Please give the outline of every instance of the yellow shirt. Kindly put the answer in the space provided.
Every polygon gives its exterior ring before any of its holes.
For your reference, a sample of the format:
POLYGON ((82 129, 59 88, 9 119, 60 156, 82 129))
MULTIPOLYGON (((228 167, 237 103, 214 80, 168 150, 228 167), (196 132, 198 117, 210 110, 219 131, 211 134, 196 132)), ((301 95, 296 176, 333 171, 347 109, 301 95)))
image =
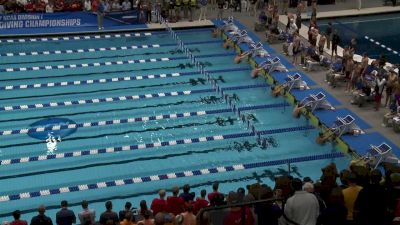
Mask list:
POLYGON ((355 185, 356 186, 351 186, 343 190, 342 191, 342 192, 344 196, 345 207, 347 208, 348 212, 347 216, 347 220, 353 220, 353 217, 354 205, 359 193, 362 188, 361 186, 355 185))

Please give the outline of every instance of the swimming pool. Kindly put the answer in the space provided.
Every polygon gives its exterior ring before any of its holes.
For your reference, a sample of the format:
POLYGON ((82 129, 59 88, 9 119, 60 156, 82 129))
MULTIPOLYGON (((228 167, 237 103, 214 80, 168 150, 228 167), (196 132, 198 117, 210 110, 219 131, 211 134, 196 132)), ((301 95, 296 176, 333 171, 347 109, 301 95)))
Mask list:
POLYGON ((291 162, 292 176, 319 178, 320 168, 334 161, 339 169, 347 167, 348 158, 331 159, 330 154, 336 151, 332 145, 318 146, 313 142, 318 132, 305 118, 295 119, 291 116, 291 106, 282 98, 270 98, 270 88, 262 78, 250 79, 251 68, 247 63, 233 64, 234 51, 222 49, 222 40, 210 38, 211 28, 178 30, 180 37, 207 69, 226 95, 226 99, 217 93, 206 79, 197 72, 195 67, 178 48, 166 31, 156 31, 137 33, 66 37, 48 37, 5 41, 1 46, 2 62, 0 66, 2 95, 0 102, 1 121, 0 126, 0 202, 1 217, 7 219, 12 210, 19 209, 29 214, 24 218, 30 218, 40 203, 50 207, 48 214, 53 217, 61 200, 67 199, 75 212, 79 212, 82 199, 89 200, 98 213, 104 210, 104 201, 112 199, 117 211, 128 200, 137 205, 141 198, 150 201, 159 189, 190 183, 196 192, 204 188, 208 190, 212 182, 217 180, 222 183, 221 190, 226 192, 256 181, 272 184, 275 175, 288 173, 287 162, 291 162), (226 104, 227 100, 233 100, 244 116, 254 122, 256 128, 265 139, 260 143, 247 127, 226 104))
POLYGON ((400 44, 398 41, 398 37, 400 34, 400 13, 391 13, 393 14, 372 15, 368 16, 348 17, 333 19, 326 19, 318 20, 318 25, 321 31, 325 31, 328 22, 332 22, 334 29, 337 29, 342 41, 341 42, 342 47, 349 45, 352 38, 355 37, 357 40, 357 53, 362 55, 365 51, 372 58, 378 58, 382 52, 387 58, 389 62, 396 64, 400 63, 400 44))

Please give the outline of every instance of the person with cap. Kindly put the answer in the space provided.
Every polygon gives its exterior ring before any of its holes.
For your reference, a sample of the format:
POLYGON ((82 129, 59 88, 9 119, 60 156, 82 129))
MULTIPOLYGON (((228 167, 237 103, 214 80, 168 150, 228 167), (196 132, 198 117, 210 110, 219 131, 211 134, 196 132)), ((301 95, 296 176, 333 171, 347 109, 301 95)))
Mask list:
MULTIPOLYGON (((225 216, 223 222, 224 225, 244 225, 242 224, 249 225, 253 225, 255 220, 252 212, 250 208, 246 206, 239 207, 237 206, 232 206, 229 211, 225 216), (243 223, 243 219, 245 220, 243 223)), ((235 192, 231 191, 228 195, 227 197, 227 201, 228 205, 236 204, 239 203, 239 196, 237 192, 235 192)))
POLYGON ((315 225, 320 212, 319 208, 319 204, 317 199, 315 195, 302 190, 303 186, 303 182, 298 178, 294 178, 292 182, 292 186, 295 192, 294 195, 289 198, 288 199, 284 208, 284 214, 286 215, 287 219, 295 222, 302 225, 315 225))
POLYGON ((354 224, 354 214, 353 216, 354 209, 354 205, 359 193, 362 189, 362 187, 358 185, 357 184, 357 178, 355 174, 351 172, 348 179, 348 183, 349 187, 345 189, 342 190, 344 198, 344 202, 348 212, 347 215, 347 223, 350 224, 354 224))
POLYGON ((46 206, 42 205, 40 207, 39 205, 38 212, 39 214, 31 219, 30 225, 53 225, 52 219, 51 218, 46 216, 45 213, 45 207, 46 206))
POLYGON ((174 195, 167 197, 168 212, 174 214, 175 216, 180 214, 180 213, 184 212, 185 200, 182 198, 178 196, 179 192, 179 187, 176 186, 172 188, 172 194, 174 195))
POLYGON ((66 200, 62 200, 61 203, 61 210, 56 213, 56 221, 57 225, 71 225, 76 223, 76 217, 73 211, 69 209, 68 208, 68 203, 66 200))
POLYGON ((159 198, 154 198, 152 202, 151 207, 150 207, 153 212, 154 215, 157 215, 157 213, 162 212, 166 212, 168 207, 167 206, 167 201, 165 200, 166 192, 164 189, 160 189, 158 193, 159 194, 159 198))
POLYGON ((21 212, 18 210, 14 211, 12 214, 14 219, 15 220, 11 222, 10 225, 27 225, 27 221, 26 220, 22 220, 20 219, 21 215, 21 212))

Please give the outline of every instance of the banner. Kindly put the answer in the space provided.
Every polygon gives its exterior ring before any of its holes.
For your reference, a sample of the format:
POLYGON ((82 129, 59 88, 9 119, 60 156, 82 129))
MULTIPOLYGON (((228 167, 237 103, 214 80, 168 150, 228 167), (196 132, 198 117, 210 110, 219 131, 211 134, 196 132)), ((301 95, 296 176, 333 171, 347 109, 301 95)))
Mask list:
MULTIPOLYGON (((96 14, 89 12, 61 12, 59 13, 48 13, 16 14, 6 14, 0 15, 0 30, 9 29, 34 28, 46 28, 79 27, 84 27, 97 26, 97 18, 96 14)), ((124 11, 126 12, 110 13, 109 19, 107 13, 104 19, 104 26, 114 26, 132 24, 138 24, 137 15, 137 11, 124 11)))

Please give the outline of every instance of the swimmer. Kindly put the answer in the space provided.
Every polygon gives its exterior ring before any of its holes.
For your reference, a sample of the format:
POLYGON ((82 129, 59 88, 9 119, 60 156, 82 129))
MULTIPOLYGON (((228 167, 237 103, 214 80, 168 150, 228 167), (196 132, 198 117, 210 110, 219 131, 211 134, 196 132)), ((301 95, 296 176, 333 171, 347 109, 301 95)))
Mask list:
POLYGON ((214 38, 218 38, 216 37, 220 36, 221 32, 221 30, 217 28, 214 28, 212 32, 212 37, 214 38))
POLYGON ((255 66, 257 67, 253 69, 251 73, 251 77, 253 78, 257 78, 259 74, 259 72, 264 68, 262 67, 255 66))
POLYGON ((324 144, 328 141, 332 141, 334 138, 335 133, 333 132, 329 129, 326 133, 324 133, 320 132, 316 139, 316 143, 320 145, 323 145, 324 144))
POLYGON ((226 49, 230 49, 228 48, 233 47, 233 41, 229 38, 227 38, 224 42, 223 47, 226 49))
POLYGON ((271 96, 272 95, 274 97, 276 97, 280 95, 281 91, 285 89, 286 87, 286 85, 284 84, 280 85, 278 85, 272 88, 271 96))
POLYGON ((303 105, 299 103, 300 104, 297 104, 293 110, 292 114, 294 118, 300 118, 301 112, 302 114, 302 109, 306 107, 306 105, 303 105))

